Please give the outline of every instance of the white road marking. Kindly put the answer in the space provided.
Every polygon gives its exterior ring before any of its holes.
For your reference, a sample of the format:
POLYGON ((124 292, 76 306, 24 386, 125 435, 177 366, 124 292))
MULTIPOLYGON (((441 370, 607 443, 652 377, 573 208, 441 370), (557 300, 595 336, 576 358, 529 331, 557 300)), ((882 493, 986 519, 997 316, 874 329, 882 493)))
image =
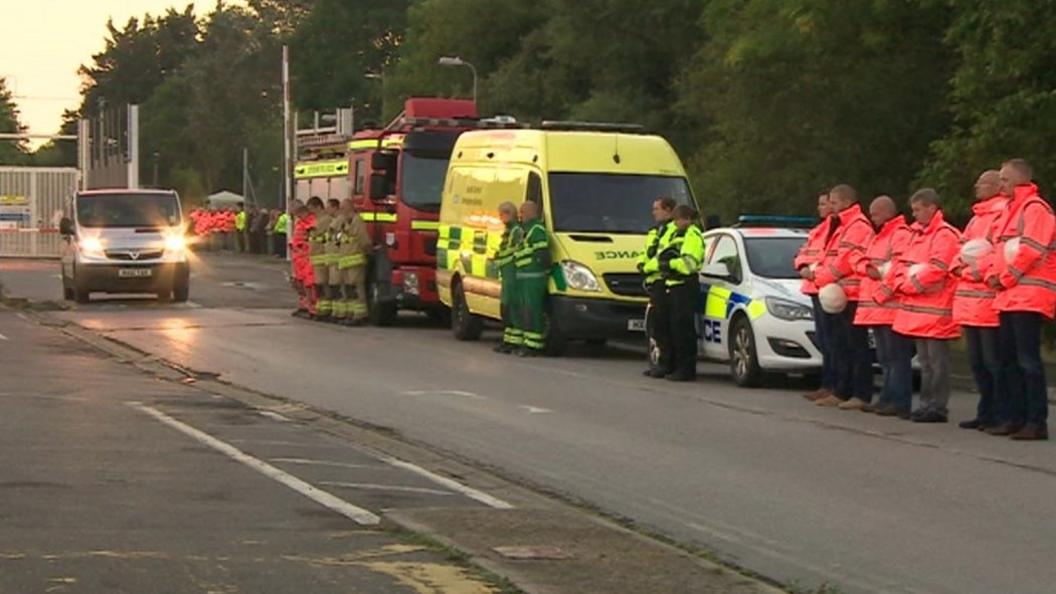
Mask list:
POLYGON ((256 412, 262 416, 275 420, 282 422, 288 422, 291 420, 286 417, 278 413, 271 411, 265 410, 261 410, 256 412))
POLYGON ((465 397, 484 401, 485 397, 472 392, 457 390, 439 390, 419 391, 415 391, 406 391, 402 393, 403 395, 414 396, 431 396, 435 395, 440 396, 448 395, 465 397))
POLYGON ((351 463, 331 461, 309 460, 311 459, 279 457, 281 458, 271 458, 270 462, 293 464, 348 468, 372 468, 377 469, 382 467, 371 465, 351 463))
POLYGON ((363 483, 357 483, 333 481, 321 481, 320 484, 330 486, 367 490, 388 491, 394 491, 415 493, 430 494, 444 496, 449 496, 455 494, 448 491, 417 487, 363 483))
POLYGON ((247 454, 231 445, 180 421, 154 408, 138 403, 130 402, 129 405, 175 429, 249 467, 318 503, 363 525, 376 525, 380 523, 380 517, 367 510, 351 504, 298 478, 247 454))
POLYGON ((18 317, 23 320, 25 321, 29 321, 29 319, 26 315, 22 313, 18 313, 17 316, 18 317))
POLYGON ((8 341, 9 340, 5 335, 1 334, 0 335, 0 340, 8 341))
POLYGON ((414 473, 424 477, 451 490, 462 494, 469 498, 496 509, 513 509, 514 505, 476 489, 469 487, 449 478, 439 475, 414 464, 382 455, 381 460, 388 464, 414 473))
POLYGON ((534 406, 530 405, 518 405, 518 408, 526 411, 531 414, 545 414, 554 412, 553 410, 541 407, 534 406))

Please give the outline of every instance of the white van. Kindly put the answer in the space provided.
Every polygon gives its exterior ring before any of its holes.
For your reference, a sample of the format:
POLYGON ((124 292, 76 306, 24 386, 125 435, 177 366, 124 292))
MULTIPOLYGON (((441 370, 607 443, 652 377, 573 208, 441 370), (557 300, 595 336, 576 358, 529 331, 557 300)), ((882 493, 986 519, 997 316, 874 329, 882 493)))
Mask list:
POLYGON ((79 192, 67 202, 60 228, 66 242, 62 255, 62 280, 65 299, 87 303, 92 292, 117 293, 154 293, 161 299, 171 298, 181 302, 188 300, 190 270, 186 238, 179 197, 174 191, 116 189, 79 192))

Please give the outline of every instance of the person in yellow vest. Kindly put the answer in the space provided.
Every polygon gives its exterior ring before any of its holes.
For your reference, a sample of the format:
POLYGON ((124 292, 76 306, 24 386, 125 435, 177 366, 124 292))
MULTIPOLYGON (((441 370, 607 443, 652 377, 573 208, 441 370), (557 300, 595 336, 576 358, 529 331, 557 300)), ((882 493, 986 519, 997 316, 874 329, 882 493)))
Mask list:
POLYGON ((703 262, 705 245, 699 222, 699 215, 695 209, 686 205, 679 205, 674 209, 672 218, 677 228, 658 257, 660 270, 666 287, 666 299, 668 304, 667 317, 671 339, 670 372, 665 376, 667 380, 683 382, 696 381, 697 337, 695 326, 695 317, 700 295, 700 290, 698 273, 703 262))
POLYGON ((331 321, 341 323, 347 316, 346 303, 342 297, 341 291, 342 279, 341 272, 338 266, 340 254, 340 242, 342 238, 341 234, 345 224, 345 219, 340 210, 340 201, 330 198, 327 202, 327 211, 331 217, 329 222, 324 252, 326 256, 325 260, 328 266, 328 284, 326 288, 328 297, 331 301, 331 321))
POLYGON ((247 223, 247 214, 243 203, 239 203, 237 213, 234 219, 234 223, 236 238, 236 243, 238 252, 243 253, 247 251, 246 237, 247 223))
POLYGON ((343 304, 341 308, 344 312, 345 325, 361 325, 367 320, 368 310, 366 296, 366 269, 372 243, 363 219, 356 211, 352 199, 346 199, 341 202, 339 218, 343 223, 339 233, 337 269, 342 287, 343 304))
POLYGON ((315 218, 315 226, 309 231, 310 261, 313 273, 313 278, 317 300, 315 319, 328 320, 332 314, 333 306, 332 297, 329 293, 329 258, 326 252, 326 244, 328 232, 333 215, 325 208, 321 198, 313 196, 307 202, 308 208, 315 218))

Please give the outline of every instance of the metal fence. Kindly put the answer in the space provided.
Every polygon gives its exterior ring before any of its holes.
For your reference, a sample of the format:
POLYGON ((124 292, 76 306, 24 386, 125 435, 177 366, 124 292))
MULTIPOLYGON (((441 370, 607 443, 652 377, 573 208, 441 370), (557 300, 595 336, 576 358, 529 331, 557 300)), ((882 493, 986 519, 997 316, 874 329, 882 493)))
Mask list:
POLYGON ((30 257, 53 258, 59 256, 62 244, 58 229, 66 200, 77 191, 79 178, 77 168, 0 167, 0 257, 30 257))

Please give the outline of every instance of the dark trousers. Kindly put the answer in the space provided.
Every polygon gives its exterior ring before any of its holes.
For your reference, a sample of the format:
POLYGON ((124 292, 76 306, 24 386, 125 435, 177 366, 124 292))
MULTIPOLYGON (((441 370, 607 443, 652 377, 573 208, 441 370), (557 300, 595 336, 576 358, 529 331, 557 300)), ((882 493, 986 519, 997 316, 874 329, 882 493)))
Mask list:
POLYGON ((677 285, 667 287, 667 296, 669 307, 669 323, 672 353, 673 374, 696 377, 697 349, 697 334, 695 324, 695 318, 700 292, 699 281, 694 277, 677 285))
POLYGON ((835 376, 830 349, 831 324, 827 315, 822 308, 817 295, 812 295, 813 314, 817 344, 822 355, 822 365, 821 388, 831 391, 835 389, 835 376))
POLYGON ((988 426, 1001 424, 1005 419, 1003 408, 1006 400, 1005 393, 1006 387, 1002 377, 1000 355, 1000 333, 999 328, 963 326, 962 330, 966 340, 971 368, 976 386, 979 392, 976 419, 988 426))
POLYGON ((894 401, 892 394, 896 384, 892 381, 893 369, 893 350, 892 339, 893 331, 891 325, 870 326, 876 341, 876 357, 882 373, 882 384, 877 406, 883 407, 891 405, 894 401))
POLYGON ((1032 312, 1003 312, 999 314, 1000 320, 1000 352, 1007 396, 1004 409, 1007 414, 1007 421, 1014 424, 1029 424, 1047 428, 1048 407, 1046 378, 1041 356, 1041 334, 1044 317, 1040 314, 1032 312))
POLYGON ((868 403, 872 399, 872 377, 871 360, 868 342, 868 329, 862 326, 855 326, 853 323, 858 303, 853 301, 848 303, 844 311, 838 314, 829 314, 832 325, 831 350, 835 380, 834 394, 841 399, 858 398, 868 403))
POLYGON ((287 237, 285 233, 277 233, 273 236, 274 238, 275 250, 274 254, 284 258, 286 257, 287 243, 287 237))
POLYGON ((890 406, 907 413, 912 409, 913 377, 912 360, 915 353, 915 339, 892 331, 886 335, 886 356, 891 372, 885 376, 885 383, 883 397, 887 399, 886 406, 890 406))
POLYGON ((662 279, 653 283, 647 287, 649 298, 649 318, 647 324, 651 367, 668 374, 674 369, 672 346, 670 316, 670 308, 666 285, 662 279))

